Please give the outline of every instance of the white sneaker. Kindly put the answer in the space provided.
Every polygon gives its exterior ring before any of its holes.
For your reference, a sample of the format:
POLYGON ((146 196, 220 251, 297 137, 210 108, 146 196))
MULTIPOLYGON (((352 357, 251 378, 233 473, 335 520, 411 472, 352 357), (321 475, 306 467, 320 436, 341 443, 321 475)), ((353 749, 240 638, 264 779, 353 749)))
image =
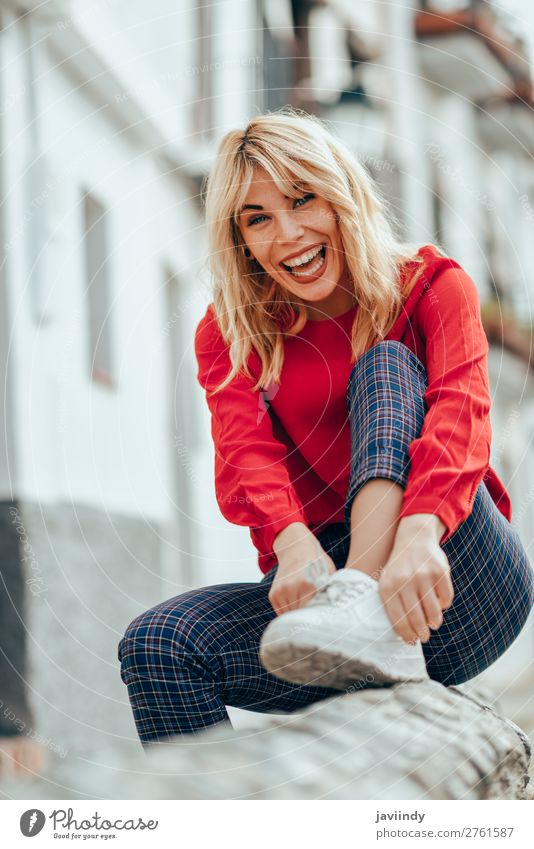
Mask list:
POLYGON ((319 588, 310 602, 300 609, 279 615, 269 623, 261 638, 259 653, 262 664, 275 676, 294 683, 343 689, 355 682, 375 684, 425 680, 429 678, 420 641, 412 645, 405 642, 394 630, 379 594, 378 582, 358 570, 343 568, 317 582, 319 588))

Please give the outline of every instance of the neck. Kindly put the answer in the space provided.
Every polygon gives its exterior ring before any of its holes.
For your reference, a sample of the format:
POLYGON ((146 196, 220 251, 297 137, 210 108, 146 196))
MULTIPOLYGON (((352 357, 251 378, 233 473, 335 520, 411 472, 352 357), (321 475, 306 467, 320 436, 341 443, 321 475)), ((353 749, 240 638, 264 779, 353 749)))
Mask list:
POLYGON ((318 306, 312 305, 308 302, 304 302, 306 309, 308 321, 325 321, 346 313, 354 307, 355 307, 357 302, 354 293, 344 292, 345 297, 339 300, 334 304, 326 304, 322 307, 318 301, 318 306))

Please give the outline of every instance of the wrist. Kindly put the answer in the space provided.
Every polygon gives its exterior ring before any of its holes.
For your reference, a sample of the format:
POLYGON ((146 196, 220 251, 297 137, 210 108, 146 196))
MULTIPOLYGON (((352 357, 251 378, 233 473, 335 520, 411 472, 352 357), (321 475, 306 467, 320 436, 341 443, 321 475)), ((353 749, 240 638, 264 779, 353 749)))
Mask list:
POLYGON ((273 544, 273 551, 279 560, 281 556, 285 557, 311 541, 315 547, 316 539, 308 527, 308 526, 301 522, 293 522, 288 525, 279 532, 275 538, 273 544))
POLYGON ((412 535, 421 531, 431 533, 439 542, 446 531, 446 526, 438 515, 427 513, 418 513, 404 516, 400 519, 397 527, 396 538, 401 538, 407 534, 412 535))

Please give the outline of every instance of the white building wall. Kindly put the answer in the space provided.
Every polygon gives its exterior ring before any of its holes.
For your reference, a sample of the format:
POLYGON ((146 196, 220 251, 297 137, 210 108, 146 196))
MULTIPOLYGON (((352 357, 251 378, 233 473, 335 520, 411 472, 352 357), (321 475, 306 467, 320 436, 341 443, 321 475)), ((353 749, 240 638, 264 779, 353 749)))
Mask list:
MULTIPOLYGON (((90 11, 74 2, 71 15, 54 22, 32 21, 32 30, 13 19, 5 52, 8 59, 4 84, 11 88, 26 68, 23 58, 33 34, 51 32, 53 37, 32 50, 36 83, 30 99, 27 88, 10 108, 5 156, 7 241, 10 249, 10 288, 13 336, 11 356, 17 376, 13 413, 17 434, 18 478, 3 481, 5 495, 11 486, 19 498, 54 503, 80 503, 172 527, 176 514, 176 487, 187 486, 192 510, 194 572, 187 577, 197 585, 242 576, 252 580, 261 577, 247 529, 228 525, 220 513, 213 488, 213 451, 207 406, 197 380, 192 336, 208 302, 205 236, 194 185, 184 178, 202 148, 188 134, 186 101, 194 95, 195 17, 167 6, 152 26, 139 4, 131 6, 121 25, 120 10, 103 3, 90 11), (110 227, 113 349, 117 370, 117 387, 108 388, 89 379, 88 323, 83 262, 81 190, 88 189, 107 207, 110 227), (183 363, 177 363, 176 395, 187 409, 190 445, 172 429, 169 364, 169 333, 178 333, 178 325, 165 313, 164 268, 176 271, 180 284, 180 328, 183 363), (57 43, 99 31, 99 40, 90 45, 101 61, 115 54, 121 80, 131 78, 131 92, 110 79, 107 97, 98 74, 84 78, 74 56, 70 62, 57 55, 57 43), (129 103, 151 104, 151 87, 160 88, 157 102, 168 106, 146 116, 147 125, 153 118, 163 144, 148 146, 136 127, 125 131, 123 111, 129 103), (28 170, 38 157, 39 202, 32 204, 28 170), (39 251, 30 250, 29 237, 36 216, 43 224, 39 251), (184 177, 165 160, 161 154, 184 154, 184 177), (37 115, 33 133, 26 133, 34 109, 37 115), (165 99, 172 90, 179 91, 183 101, 165 99), (125 59, 134 55, 130 69, 125 59)), ((251 25, 249 47, 243 37, 238 57, 228 49, 227 6, 219 15, 220 47, 212 73, 221 125, 243 122, 250 109, 257 62, 254 29, 251 25)), ((180 556, 180 540, 170 530, 164 572, 172 582, 180 556)), ((236 2, 245 23, 253 17, 248 5, 236 2)))
MULTIPOLYGON (((20 497, 45 499, 66 497, 105 504, 109 510, 142 511, 153 516, 163 516, 166 506, 158 479, 167 477, 162 465, 162 411, 164 397, 162 350, 156 345, 161 325, 161 282, 157 275, 159 254, 181 226, 174 209, 177 199, 156 189, 151 161, 121 137, 99 148, 102 139, 112 137, 114 128, 93 110, 95 106, 80 93, 70 94, 72 79, 57 74, 49 77, 43 114, 43 148, 46 152, 47 181, 53 184, 54 229, 49 228, 41 259, 47 275, 47 323, 39 326, 31 320, 32 292, 27 283, 31 269, 19 277, 18 291, 25 321, 17 326, 20 348, 19 379, 19 443, 22 447, 19 486, 20 497), (88 377, 87 307, 83 274, 81 192, 87 186, 109 210, 113 312, 112 335, 118 373, 117 390, 92 384, 88 377), (68 360, 69 379, 60 368, 68 360), (151 410, 150 419, 143 415, 142 410, 151 410), (146 452, 139 453, 139 445, 146 446, 146 452)), ((188 245, 183 239, 181 262, 188 261, 188 245)))
POLYGON ((431 177, 429 163, 422 150, 425 139, 425 92, 423 82, 419 75, 417 52, 414 48, 414 5, 404 0, 398 3, 386 4, 383 17, 385 32, 383 53, 381 60, 388 68, 390 85, 388 106, 390 114, 390 135, 388 149, 400 172, 405 232, 407 239, 422 244, 433 240, 431 177))
POLYGON ((434 165, 437 177, 442 219, 442 240, 445 250, 464 267, 477 284, 482 300, 488 295, 487 278, 489 273, 485 239, 485 218, 491 205, 484 176, 484 155, 480 148, 477 136, 473 104, 459 94, 452 92, 429 98, 432 112, 429 122, 431 132, 425 152, 434 165))
POLYGON ((212 9, 213 19, 213 67, 209 69, 213 94, 214 136, 215 141, 227 130, 242 125, 248 121, 254 113, 254 105, 257 101, 256 82, 263 57, 258 54, 258 48, 256 3, 245 0, 231 0, 231 2, 214 5, 212 9))
MULTIPOLYGON (((190 114, 187 107, 194 98, 196 79, 198 42, 199 36, 196 27, 195 3, 178 3, 174 0, 160 0, 151 7, 143 0, 115 0, 108 2, 100 1, 100 11, 104 10, 106 17, 106 26, 113 35, 113 42, 119 41, 127 46, 131 54, 130 64, 139 67, 142 78, 139 88, 143 98, 149 98, 158 92, 168 100, 169 115, 160 114, 160 120, 172 121, 178 134, 183 137, 188 135, 190 114)), ((87 5, 83 0, 74 0, 78 15, 84 16, 87 5)))

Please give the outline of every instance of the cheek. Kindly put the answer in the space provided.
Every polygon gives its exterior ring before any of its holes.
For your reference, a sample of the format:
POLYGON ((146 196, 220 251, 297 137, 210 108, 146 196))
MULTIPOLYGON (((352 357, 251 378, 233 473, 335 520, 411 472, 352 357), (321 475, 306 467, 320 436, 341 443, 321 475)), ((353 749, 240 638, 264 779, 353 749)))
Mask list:
POLYGON ((320 212, 316 223, 317 229, 328 237, 334 245, 339 241, 338 236, 338 225, 336 220, 335 213, 332 208, 323 208, 320 212))
POLYGON ((331 225, 329 229, 329 236, 331 243, 335 250, 337 256, 342 249, 342 245, 338 222, 336 221, 334 216, 331 225))
POLYGON ((249 234, 248 239, 249 246, 252 252, 258 259, 269 260, 271 254, 272 244, 272 240, 267 232, 259 232, 249 234))

